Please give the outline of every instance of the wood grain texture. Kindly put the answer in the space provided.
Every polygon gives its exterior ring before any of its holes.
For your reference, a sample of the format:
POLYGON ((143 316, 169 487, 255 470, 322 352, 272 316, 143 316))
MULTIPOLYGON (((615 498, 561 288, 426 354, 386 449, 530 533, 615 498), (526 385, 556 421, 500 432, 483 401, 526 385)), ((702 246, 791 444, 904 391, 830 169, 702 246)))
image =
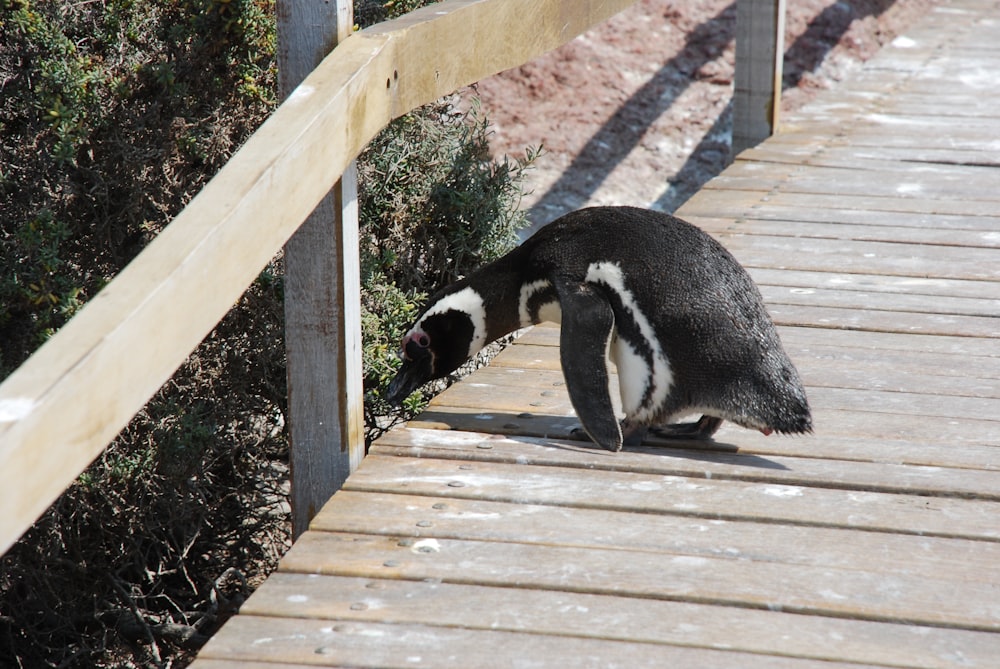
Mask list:
POLYGON ((765 655, 940 668, 960 667, 962 656, 974 666, 986 666, 999 651, 997 637, 983 633, 914 626, 889 625, 834 618, 817 618, 775 611, 727 610, 713 606, 665 600, 596 596, 587 594, 425 582, 412 583, 387 580, 280 573, 268 580, 243 608, 244 612, 259 616, 327 617, 334 620, 376 622, 387 617, 402 623, 418 624, 429 618, 450 626, 550 634, 562 634, 636 642, 670 643, 703 648, 725 648, 765 655), (773 629, 782 629, 787 633, 774 636, 773 629))
MULTIPOLYGON (((940 538, 932 543, 917 535, 859 532, 855 529, 782 525, 765 519, 732 521, 679 515, 594 508, 578 505, 588 500, 568 495, 548 504, 472 500, 390 492, 365 492, 340 490, 334 503, 328 504, 315 520, 312 529, 326 532, 371 533, 374 527, 383 535, 531 544, 550 547, 617 548, 627 551, 646 551, 744 561, 750 559, 774 563, 870 571, 890 577, 900 575, 965 583, 980 583, 979 575, 1000 561, 1000 542, 940 538), (905 564, 872 561, 871 556, 880 554, 909 556, 905 564), (590 528, 582 534, 579 527, 590 528), (842 550, 849 543, 851 551, 842 550)), ((446 483, 467 482, 473 486, 478 479, 496 476, 489 465, 464 463, 446 483)), ((515 473, 507 485, 517 485, 515 473)), ((790 497, 791 489, 780 489, 790 497)))
MULTIPOLYGON (((603 468, 598 479, 586 468, 550 463, 529 469, 501 451, 494 453, 468 453, 464 459, 436 458, 429 454, 420 458, 402 458, 393 453, 375 453, 349 480, 344 489, 543 505, 562 505, 655 514, 673 514, 713 520, 765 521, 796 526, 836 527, 866 531, 1000 541, 1000 528, 994 520, 1000 508, 996 502, 960 499, 948 496, 934 498, 869 491, 846 495, 835 489, 816 486, 795 486, 769 481, 751 482, 692 477, 655 471, 623 471, 603 468)), ((477 443, 476 449, 490 451, 503 446, 494 440, 477 443)))
POLYGON ((80 473, 181 364, 312 211, 368 141, 392 119, 457 88, 516 65, 557 46, 632 3, 624 0, 451 0, 350 36, 316 68, 163 232, 55 336, 0 386, 0 508, 0 550, 5 550, 80 473), (505 40, 496 40, 496 26, 504 26, 505 40))
POLYGON ((413 542, 367 534, 307 532, 282 559, 285 571, 330 575, 418 580, 433 579, 451 583, 467 583, 631 597, 642 597, 761 609, 776 609, 808 615, 858 618, 875 621, 938 626, 944 625, 979 631, 1000 632, 1000 614, 996 610, 996 588, 977 583, 915 577, 900 572, 888 577, 876 571, 780 564, 762 559, 742 561, 727 558, 588 547, 542 546, 536 544, 458 539, 419 539, 413 542))
POLYGON ((785 0, 743 0, 737 4, 736 43, 736 59, 734 79, 732 143, 731 156, 738 156, 744 149, 754 146, 773 134, 779 126, 779 119, 785 27, 785 0))
MULTIPOLYGON (((364 431, 358 214, 357 168, 353 162, 284 246, 284 299, 288 400, 290 495, 293 538, 303 533, 322 504, 335 492, 364 456, 364 431)), ((282 96, 286 98, 338 43, 346 39, 353 29, 353 0, 294 1, 277 4, 278 63, 282 96)))
POLYGON ((295 619, 271 617, 241 616, 231 622, 233 634, 213 638, 203 650, 195 669, 232 669, 253 666, 250 662, 279 662, 281 668, 290 663, 326 667, 394 667, 429 666, 444 669, 467 669, 471 667, 509 667, 550 665, 585 669, 631 668, 652 669, 674 666, 735 666, 753 669, 857 669, 871 665, 768 656, 734 651, 649 643, 632 643, 610 639, 535 634, 527 632, 428 625, 424 623, 387 623, 352 620, 295 619), (214 663, 217 658, 223 658, 223 664, 214 663))
POLYGON ((1000 253, 995 188, 991 187, 995 109, 974 100, 1000 93, 996 72, 1000 51, 993 46, 997 0, 952 0, 914 27, 911 44, 889 47, 845 82, 787 120, 786 129, 748 152, 678 212, 715 236, 747 265, 804 380, 814 415, 814 435, 783 439, 725 424, 712 442, 653 442, 614 454, 569 436, 577 424, 559 366, 559 328, 548 324, 529 329, 491 363, 437 396, 421 416, 383 436, 265 583, 204 650, 194 669, 229 669, 252 661, 330 666, 569 666, 802 667, 991 668, 1000 654, 1000 330, 1000 253))

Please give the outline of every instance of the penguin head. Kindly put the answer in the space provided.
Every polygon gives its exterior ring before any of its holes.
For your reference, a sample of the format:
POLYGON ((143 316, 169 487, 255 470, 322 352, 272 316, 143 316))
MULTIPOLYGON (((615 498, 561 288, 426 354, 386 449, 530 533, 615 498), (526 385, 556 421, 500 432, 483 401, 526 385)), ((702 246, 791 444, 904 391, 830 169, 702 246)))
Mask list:
POLYGON ((472 314, 458 308, 451 308, 444 310, 429 309, 411 328, 402 339, 399 355, 404 362, 389 386, 387 398, 390 403, 398 405, 413 392, 426 382, 444 377, 453 372, 482 347, 477 340, 477 328, 472 314))

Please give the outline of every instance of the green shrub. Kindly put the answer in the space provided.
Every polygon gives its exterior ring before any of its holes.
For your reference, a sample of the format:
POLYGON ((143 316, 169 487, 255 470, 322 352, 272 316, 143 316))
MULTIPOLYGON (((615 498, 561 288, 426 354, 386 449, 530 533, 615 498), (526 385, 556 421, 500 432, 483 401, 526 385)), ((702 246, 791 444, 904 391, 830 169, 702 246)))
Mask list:
MULTIPOLYGON (((10 373, 106 283, 182 208, 272 108, 275 87, 273 1, 108 0, 102 3, 0 0, 0 379, 10 373)), ((0 667, 164 666, 181 660, 218 625, 272 566, 287 543, 283 418, 285 391, 280 280, 265 271, 226 318, 92 466, 0 560, 0 667)))
POLYGON ((228 158, 236 144, 253 130, 273 106, 274 64, 273 0, 148 0, 110 0, 106 3, 5 0, 0 5, 0 204, 0 379, 12 371, 131 259, 228 158))
MULTIPOLYGON (((275 95, 273 0, 107 0, 100 2, 0 0, 0 379, 10 373, 140 251, 181 209, 272 109, 275 95)), ((274 565, 288 543, 286 409, 281 261, 279 256, 167 383, 85 473, 0 561, 0 667, 180 667, 274 565)), ((394 373, 393 351, 422 294, 506 250, 519 223, 517 180, 526 165, 490 162, 486 149, 487 124, 480 114, 460 114, 443 102, 400 120, 380 136, 361 160, 367 414, 373 425, 385 423, 377 389, 394 373)), ((416 2, 384 7, 362 2, 382 18, 416 2)))
MULTIPOLYGON (((380 392, 399 366, 394 353, 425 295, 505 253, 517 244, 517 232, 526 222, 518 207, 521 195, 520 181, 536 154, 529 150, 526 160, 494 162, 488 152, 488 122, 475 106, 467 113, 458 112, 448 100, 423 107, 395 121, 373 141, 359 159, 361 247, 365 381, 369 439, 378 435, 379 416, 394 413, 380 398, 380 392)), ((410 403, 407 412, 412 413, 420 403, 410 403)))

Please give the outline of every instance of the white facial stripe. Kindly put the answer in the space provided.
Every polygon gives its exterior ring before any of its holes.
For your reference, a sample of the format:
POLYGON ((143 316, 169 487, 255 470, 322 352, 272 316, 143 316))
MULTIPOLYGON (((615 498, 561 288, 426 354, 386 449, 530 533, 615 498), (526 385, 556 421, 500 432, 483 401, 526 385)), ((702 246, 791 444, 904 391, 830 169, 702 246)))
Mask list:
POLYGON ((521 327, 526 327, 533 324, 528 307, 529 302, 532 296, 539 292, 547 289, 551 287, 551 283, 545 279, 540 279, 535 281, 521 286, 519 300, 519 315, 521 327))
POLYGON ((460 311, 469 315, 474 327, 473 339, 470 343, 469 353, 471 357, 486 345, 486 317, 484 301, 480 295, 471 287, 466 287, 460 291, 447 295, 434 304, 424 315, 419 322, 410 332, 422 331, 421 324, 428 316, 447 312, 453 310, 460 311))
POLYGON ((614 355, 619 366, 620 390, 624 409, 629 417, 640 421, 654 418, 659 407, 665 402, 673 382, 672 373, 667 357, 648 318, 642 312, 633 295, 625 285, 623 272, 619 266, 611 262, 599 262, 590 264, 586 277, 586 282, 602 284, 616 293, 634 321, 641 335, 647 342, 653 358, 653 368, 648 370, 647 363, 631 345, 621 339, 619 326, 619 337, 614 346, 614 355), (650 384, 654 387, 649 402, 643 405, 642 401, 650 384))

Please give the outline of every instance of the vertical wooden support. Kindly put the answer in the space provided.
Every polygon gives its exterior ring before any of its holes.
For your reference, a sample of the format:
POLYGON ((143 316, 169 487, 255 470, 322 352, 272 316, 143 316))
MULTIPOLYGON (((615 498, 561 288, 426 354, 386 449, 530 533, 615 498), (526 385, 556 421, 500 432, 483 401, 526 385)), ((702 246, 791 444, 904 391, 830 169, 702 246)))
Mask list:
MULTIPOLYGON (((363 456, 363 427, 357 186, 356 169, 353 163, 285 246, 285 330, 288 374, 292 524, 294 538, 302 534, 317 511, 341 485, 363 456)), ((353 28, 352 0, 277 0, 278 58, 282 97, 287 96, 353 28)), ((312 169, 306 163, 300 169, 312 169)))
POLYGON ((731 160, 746 149, 754 146, 774 133, 778 127, 784 46, 785 0, 738 0, 737 8, 735 87, 733 102, 733 122, 731 160))

